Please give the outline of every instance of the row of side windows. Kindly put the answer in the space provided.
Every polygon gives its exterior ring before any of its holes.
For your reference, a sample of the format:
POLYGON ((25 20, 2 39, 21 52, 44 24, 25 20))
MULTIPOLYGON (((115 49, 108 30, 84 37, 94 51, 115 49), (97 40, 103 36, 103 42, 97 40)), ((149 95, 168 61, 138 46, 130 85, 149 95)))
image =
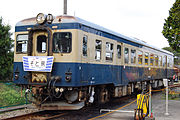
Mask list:
MULTIPOLYGON (((106 52, 105 54, 106 58, 104 58, 108 61, 113 61, 113 57, 114 51, 113 53, 114 49, 113 51, 114 47, 113 49, 114 45, 112 43, 108 42, 106 42, 106 52)), ((95 60, 101 60, 102 50, 102 41, 100 40, 95 40, 95 60)), ((86 35, 83 37, 83 45, 82 50, 83 56, 87 57, 87 45, 88 39, 86 35)), ((119 45, 117 45, 117 56, 120 60, 121 56, 121 46, 119 45)))
MULTIPOLYGON (((141 51, 134 49, 130 49, 127 47, 125 47, 124 50, 124 63, 127 64, 132 63, 130 64, 135 64, 144 65, 142 64, 149 66, 147 65, 154 66, 161 66, 165 67, 167 63, 168 68, 169 67, 172 67, 173 63, 172 57, 171 59, 169 56, 166 62, 166 56, 159 56, 151 53, 145 52, 144 53, 141 51), (138 57, 137 59, 135 58, 138 57), (130 60, 128 59, 130 58, 130 60), (144 58, 144 62, 143 60, 144 58), (130 57, 129 56, 130 54, 130 57)), ((114 44, 110 43, 111 42, 106 42, 106 50, 105 57, 106 61, 113 61, 114 48, 114 44)), ((101 60, 102 50, 102 41, 100 40, 95 40, 95 60, 101 60)), ((87 45, 88 39, 86 35, 83 38, 83 56, 87 56, 87 45)), ((117 58, 120 59, 121 59, 122 51, 121 45, 118 44, 117 47, 117 58)))
POLYGON ((147 66, 150 64, 150 66, 161 66, 166 67, 166 63, 167 65, 167 67, 173 67, 173 57, 168 57, 167 59, 167 56, 159 56, 151 53, 151 54, 147 52, 144 53, 144 55, 142 51, 135 52, 137 51, 135 49, 131 49, 130 52, 130 54, 129 53, 129 48, 125 47, 124 50, 124 60, 125 64, 128 64, 129 62, 129 54, 131 59, 131 63, 130 61, 131 64, 136 64, 136 52, 137 54, 138 59, 137 63, 140 65, 143 65, 143 54, 144 56, 144 65, 148 65, 147 66), (150 59, 150 63, 149 62, 150 59))

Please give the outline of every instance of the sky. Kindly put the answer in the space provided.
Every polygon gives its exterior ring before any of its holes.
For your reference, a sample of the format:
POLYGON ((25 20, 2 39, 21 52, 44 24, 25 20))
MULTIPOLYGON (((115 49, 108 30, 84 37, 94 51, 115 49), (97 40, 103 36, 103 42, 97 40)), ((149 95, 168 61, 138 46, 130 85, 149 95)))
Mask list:
MULTIPOLYGON (((68 4, 68 7, 67 11, 68 15, 76 16, 83 19, 94 23, 104 27, 111 30, 127 36, 137 38, 146 42, 149 44, 159 48, 168 47, 169 45, 166 38, 161 33, 163 29, 164 20, 169 16, 169 11, 175 1, 176 0, 67 0, 68 4)), ((27 18, 35 17, 38 13, 42 13, 46 14, 50 13, 55 16, 63 14, 63 0, 0 0, 0 15, 3 19, 4 24, 8 24, 12 27, 11 32, 14 33, 14 29, 17 22, 27 18)))

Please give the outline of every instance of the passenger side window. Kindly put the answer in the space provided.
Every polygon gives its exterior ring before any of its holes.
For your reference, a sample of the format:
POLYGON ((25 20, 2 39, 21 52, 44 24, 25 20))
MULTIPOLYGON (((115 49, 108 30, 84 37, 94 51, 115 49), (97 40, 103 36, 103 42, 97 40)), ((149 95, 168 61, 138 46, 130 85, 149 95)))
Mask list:
POLYGON ((113 44, 108 42, 106 42, 106 60, 113 61, 113 44))
POLYGON ((86 35, 83 37, 83 56, 87 56, 87 43, 88 39, 86 35))
POLYGON ((170 57, 170 67, 173 67, 173 57, 170 57))
POLYGON ((163 67, 166 67, 166 56, 163 56, 163 61, 162 59, 163 67))
POLYGON ((148 65, 149 57, 149 53, 145 52, 145 65, 148 65))
POLYGON ((151 54, 150 57, 150 65, 153 66, 154 64, 154 54, 151 54))
POLYGON ((120 59, 121 57, 121 45, 117 45, 117 58, 120 59))
POLYGON ((167 61, 167 67, 170 67, 170 58, 168 56, 167 61))
POLYGON ((142 65, 143 56, 143 52, 142 51, 138 51, 138 64, 142 65))
POLYGON ((157 55, 155 55, 155 66, 158 66, 158 59, 159 59, 157 55))
POLYGON ((97 60, 101 60, 101 53, 102 45, 102 41, 100 40, 96 40, 95 49, 95 59, 97 60))
POLYGON ((134 64, 136 63, 136 50, 132 49, 131 50, 131 63, 134 64))
POLYGON ((162 56, 159 56, 159 66, 162 66, 162 56))
POLYGON ((129 62, 129 50, 130 49, 126 48, 124 50, 124 60, 125 64, 128 64, 129 62))

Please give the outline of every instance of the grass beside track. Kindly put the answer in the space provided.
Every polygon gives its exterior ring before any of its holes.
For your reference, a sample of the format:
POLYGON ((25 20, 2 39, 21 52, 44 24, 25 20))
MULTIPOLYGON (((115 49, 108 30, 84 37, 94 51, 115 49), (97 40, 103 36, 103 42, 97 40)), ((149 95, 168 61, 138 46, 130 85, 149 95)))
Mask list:
POLYGON ((0 83, 0 108, 8 107, 22 104, 25 104, 26 102, 24 95, 25 91, 23 89, 22 93, 22 97, 21 94, 21 88, 17 86, 14 85, 16 84, 10 83, 0 83))

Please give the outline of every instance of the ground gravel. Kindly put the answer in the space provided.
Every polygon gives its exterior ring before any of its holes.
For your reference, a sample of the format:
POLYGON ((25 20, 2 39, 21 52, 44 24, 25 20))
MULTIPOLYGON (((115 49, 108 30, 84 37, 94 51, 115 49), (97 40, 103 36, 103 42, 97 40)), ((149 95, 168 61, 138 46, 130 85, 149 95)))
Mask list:
POLYGON ((0 120, 9 118, 22 115, 31 113, 39 111, 38 109, 34 108, 30 107, 32 108, 26 108, 18 110, 11 111, 7 112, 0 113, 0 120))

